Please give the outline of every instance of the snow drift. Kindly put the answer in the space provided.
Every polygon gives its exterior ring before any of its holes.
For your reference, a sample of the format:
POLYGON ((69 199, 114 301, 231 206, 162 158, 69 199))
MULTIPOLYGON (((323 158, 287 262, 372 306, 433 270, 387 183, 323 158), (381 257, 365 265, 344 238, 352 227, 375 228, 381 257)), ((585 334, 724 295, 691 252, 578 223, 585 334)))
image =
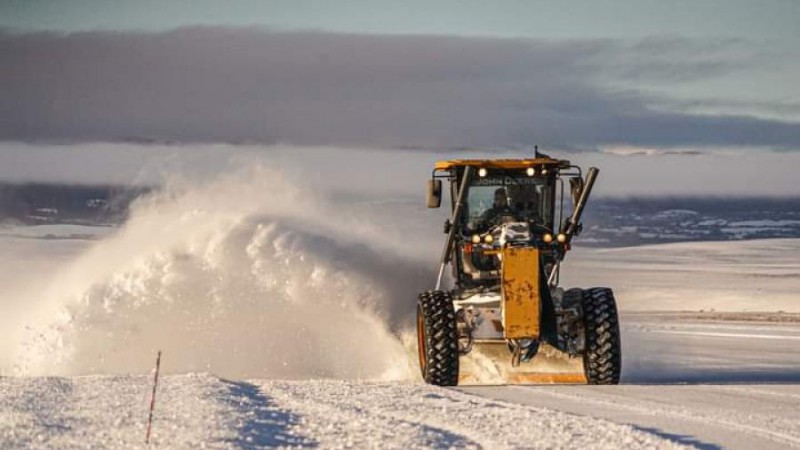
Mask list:
POLYGON ((408 351, 399 337, 412 312, 416 292, 430 283, 431 262, 426 253, 385 234, 389 223, 309 194, 276 171, 260 166, 218 177, 210 183, 174 182, 160 193, 135 204, 130 221, 114 235, 100 242, 30 299, 31 305, 14 336, 12 373, 23 374, 139 373, 150 369, 157 348, 164 351, 164 369, 169 372, 207 371, 230 377, 291 378, 403 378, 409 375, 408 351))

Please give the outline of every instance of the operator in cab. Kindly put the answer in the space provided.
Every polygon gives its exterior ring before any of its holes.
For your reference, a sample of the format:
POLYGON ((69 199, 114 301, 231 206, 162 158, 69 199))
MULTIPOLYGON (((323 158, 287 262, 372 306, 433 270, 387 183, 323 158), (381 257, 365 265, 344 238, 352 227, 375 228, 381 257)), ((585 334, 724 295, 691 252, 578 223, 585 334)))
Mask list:
POLYGON ((509 201, 507 192, 505 188, 501 187, 494 191, 494 197, 493 206, 485 211, 481 216, 480 222, 481 228, 486 229, 499 224, 509 222, 516 220, 516 215, 513 210, 509 205, 509 201))

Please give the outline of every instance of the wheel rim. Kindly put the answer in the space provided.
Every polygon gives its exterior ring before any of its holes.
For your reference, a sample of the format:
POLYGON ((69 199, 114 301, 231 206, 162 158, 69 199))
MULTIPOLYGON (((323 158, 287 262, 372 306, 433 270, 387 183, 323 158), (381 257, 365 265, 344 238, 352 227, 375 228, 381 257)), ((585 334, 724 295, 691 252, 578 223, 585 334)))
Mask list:
POLYGON ((417 323, 418 345, 418 354, 420 367, 423 377, 425 376, 426 362, 426 348, 425 341, 424 324, 424 320, 423 316, 418 309, 417 316, 417 323))

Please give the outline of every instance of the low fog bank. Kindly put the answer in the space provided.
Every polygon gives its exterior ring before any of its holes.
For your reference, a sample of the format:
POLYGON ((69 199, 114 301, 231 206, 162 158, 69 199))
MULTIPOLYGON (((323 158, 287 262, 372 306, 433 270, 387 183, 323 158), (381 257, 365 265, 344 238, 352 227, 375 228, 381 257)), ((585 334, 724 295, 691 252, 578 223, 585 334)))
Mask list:
MULTIPOLYGON (((334 192, 360 196, 396 196, 423 198, 425 182, 436 160, 453 158, 508 157, 529 157, 533 151, 492 149, 467 151, 430 151, 403 149, 320 147, 303 147, 283 145, 175 144, 89 143, 56 145, 0 142, 0 182, 41 182, 151 186, 163 184, 178 177, 198 180, 211 179, 215 174, 265 162, 280 169, 298 183, 323 192, 334 192)), ((796 182, 796 168, 800 166, 800 153, 752 151, 686 152, 586 152, 576 153, 545 150, 551 156, 567 159, 581 166, 598 166, 601 170, 601 176, 594 192, 599 197, 683 196, 754 197, 764 196, 791 197, 800 196, 800 189, 796 182)))

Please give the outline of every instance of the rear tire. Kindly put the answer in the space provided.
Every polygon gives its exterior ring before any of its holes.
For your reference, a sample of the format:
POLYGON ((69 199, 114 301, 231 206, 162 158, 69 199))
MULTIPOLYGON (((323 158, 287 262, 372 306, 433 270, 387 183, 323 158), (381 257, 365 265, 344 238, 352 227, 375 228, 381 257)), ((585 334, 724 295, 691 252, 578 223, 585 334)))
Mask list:
POLYGON ((621 344, 618 315, 615 301, 612 290, 608 288, 591 288, 582 291, 582 305, 586 337, 586 345, 584 355, 584 368, 588 384, 599 385, 619 384, 621 369, 621 344))
POLYGON ((420 294, 418 300, 417 317, 418 350, 421 373, 426 383, 441 386, 454 386, 458 384, 459 364, 458 342, 456 316, 450 295, 442 291, 428 291, 420 294))

